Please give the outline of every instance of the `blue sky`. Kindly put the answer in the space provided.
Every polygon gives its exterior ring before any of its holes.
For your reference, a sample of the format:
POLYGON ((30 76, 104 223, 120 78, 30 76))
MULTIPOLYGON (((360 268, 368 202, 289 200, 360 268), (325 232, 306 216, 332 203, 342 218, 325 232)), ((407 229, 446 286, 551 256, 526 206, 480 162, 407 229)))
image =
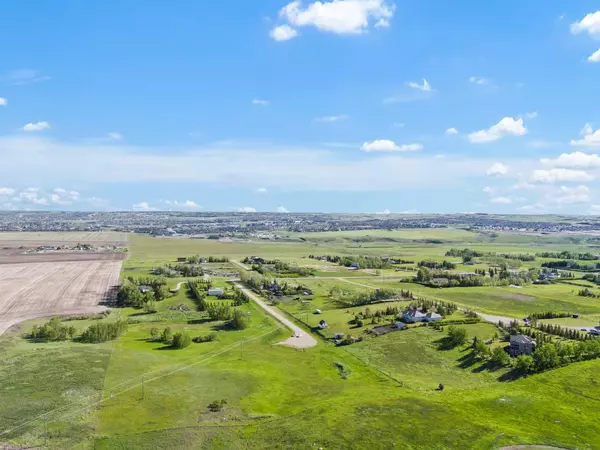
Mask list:
POLYGON ((0 37, 5 44, 0 65, 0 209, 252 211, 397 212, 600 213, 599 173, 600 111, 598 104, 600 56, 600 4, 596 2, 520 1, 486 2, 466 0, 459 2, 382 0, 286 1, 161 2, 67 1, 57 3, 24 0, 0 3, 0 16, 4 18, 0 37))

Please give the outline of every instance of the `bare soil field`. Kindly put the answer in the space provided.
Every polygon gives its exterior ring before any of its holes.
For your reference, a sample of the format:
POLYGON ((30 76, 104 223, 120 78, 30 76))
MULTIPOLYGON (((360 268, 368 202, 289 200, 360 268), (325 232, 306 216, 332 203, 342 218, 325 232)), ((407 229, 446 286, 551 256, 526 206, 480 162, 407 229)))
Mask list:
MULTIPOLYGON (((80 314, 100 312, 106 308, 99 303, 110 299, 118 285, 122 261, 96 261, 43 262, 8 264, 2 265, 0 271, 0 334, 17 323, 39 317, 69 314, 80 314)), ((97 259, 98 254, 90 254, 97 259)))

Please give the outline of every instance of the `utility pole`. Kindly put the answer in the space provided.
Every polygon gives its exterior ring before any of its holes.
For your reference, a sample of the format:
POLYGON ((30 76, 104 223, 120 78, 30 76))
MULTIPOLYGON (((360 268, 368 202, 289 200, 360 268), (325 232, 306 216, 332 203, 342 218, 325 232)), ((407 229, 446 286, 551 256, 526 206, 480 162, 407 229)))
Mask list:
POLYGON ((146 399, 145 398, 144 381, 144 375, 142 375, 142 400, 146 399))

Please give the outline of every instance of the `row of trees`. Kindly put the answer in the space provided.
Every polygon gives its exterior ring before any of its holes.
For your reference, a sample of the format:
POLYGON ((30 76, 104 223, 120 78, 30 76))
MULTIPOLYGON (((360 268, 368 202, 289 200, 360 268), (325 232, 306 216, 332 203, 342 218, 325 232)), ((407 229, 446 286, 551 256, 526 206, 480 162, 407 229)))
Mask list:
POLYGON ((222 256, 213 256, 203 257, 199 255, 193 255, 195 256, 190 256, 186 258, 186 264, 199 264, 208 262, 209 263, 225 263, 229 262, 229 258, 222 256))
POLYGON ((190 335, 186 332, 181 332, 173 333, 170 327, 165 327, 161 333, 157 328, 154 327, 150 329, 150 335, 151 341, 157 342, 161 342, 167 346, 176 349, 182 349, 187 347, 192 344, 192 339, 190 335))
POLYGON ((546 311, 548 312, 537 313, 533 313, 529 315, 530 320, 549 319, 564 318, 571 317, 571 314, 567 313, 558 312, 550 311, 546 311))
POLYGON ((164 266, 153 267, 151 270, 152 274, 171 278, 182 277, 200 277, 204 275, 204 270, 201 266, 188 264, 168 264, 164 266))
POLYGON ((306 277, 311 276, 314 272, 314 270, 309 268, 293 265, 283 262, 277 260, 274 264, 270 265, 264 264, 256 264, 252 265, 252 270, 264 275, 272 274, 285 277, 286 276, 293 276, 306 277))
POLYGON ((449 261, 444 260, 444 261, 440 263, 440 262, 433 260, 423 260, 418 263, 419 268, 420 267, 425 267, 431 269, 437 269, 452 270, 456 269, 456 264, 453 263, 449 261))
POLYGON ((596 263, 592 265, 582 264, 574 260, 562 260, 560 261, 554 261, 546 262, 542 263, 542 267, 553 269, 565 269, 583 271, 595 271, 600 269, 600 263, 596 263))
POLYGON ((499 257, 505 259, 509 259, 523 261, 535 261, 535 255, 531 254, 519 254, 507 253, 485 252, 469 249, 470 248, 460 249, 452 248, 446 252, 445 256, 461 257, 464 261, 465 258, 469 261, 476 257, 499 257))
POLYGON ((127 329, 127 322, 123 320, 118 320, 114 322, 106 322, 104 321, 95 323, 89 326, 80 337, 83 342, 94 343, 100 343, 116 339, 126 333, 127 329))
MULTIPOLYGON (((325 259, 326 261, 346 267, 350 267, 357 264, 359 268, 376 269, 388 269, 393 267, 393 264, 390 262, 391 258, 385 258, 374 256, 361 255, 355 256, 349 256, 327 255, 321 256, 309 255, 309 258, 314 259, 325 259)), ((400 264, 405 263, 410 263, 413 261, 395 261, 400 264)))
POLYGON ((546 258, 551 258, 572 260, 576 260, 593 261, 600 260, 600 255, 590 253, 590 252, 581 253, 579 252, 562 251, 560 252, 541 252, 536 254, 536 256, 546 258))
POLYGON ((44 324, 40 326, 34 325, 29 335, 29 338, 34 340, 47 342, 50 341, 63 341, 75 337, 76 329, 74 326, 70 326, 64 325, 60 318, 54 317, 44 324))

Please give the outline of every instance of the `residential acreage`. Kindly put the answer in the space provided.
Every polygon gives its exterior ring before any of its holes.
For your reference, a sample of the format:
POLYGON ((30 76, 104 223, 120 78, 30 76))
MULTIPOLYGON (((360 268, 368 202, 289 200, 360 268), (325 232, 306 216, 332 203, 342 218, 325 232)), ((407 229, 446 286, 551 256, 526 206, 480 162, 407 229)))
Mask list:
POLYGON ((129 235, 126 249, 101 250, 108 244, 71 242, 19 250, 19 257, 33 258, 27 263, 0 264, 0 312, 17 314, 24 321, 0 335, 0 445, 10 448, 183 449, 510 449, 525 445, 571 449, 600 449, 600 376, 600 341, 595 334, 600 321, 600 263, 595 238, 577 237, 576 243, 560 235, 529 236, 517 233, 482 233, 441 228, 433 230, 377 230, 281 234, 277 240, 248 237, 199 238, 129 235), (36 258, 113 254, 117 260, 35 262, 36 258), (108 302, 111 310, 97 314, 98 302, 108 302))

